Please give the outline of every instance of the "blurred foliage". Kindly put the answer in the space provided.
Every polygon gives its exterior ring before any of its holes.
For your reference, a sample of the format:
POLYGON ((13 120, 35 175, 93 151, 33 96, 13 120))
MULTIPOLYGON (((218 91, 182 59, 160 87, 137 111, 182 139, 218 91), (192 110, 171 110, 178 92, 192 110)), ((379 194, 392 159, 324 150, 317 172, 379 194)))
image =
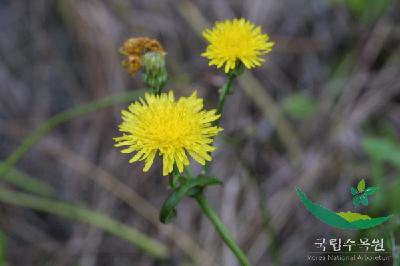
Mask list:
POLYGON ((301 93, 295 93, 291 94, 284 99, 282 103, 283 108, 289 116, 295 119, 303 119, 311 117, 315 112, 317 108, 317 105, 314 100, 305 94, 300 92, 301 93))
MULTIPOLYGON (((372 181, 379 188, 379 192, 374 196, 372 205, 369 211, 371 215, 380 215, 382 214, 389 215, 398 214, 400 211, 400 195, 398 192, 400 189, 400 154, 399 143, 396 137, 394 130, 385 123, 381 122, 377 124, 370 124, 365 131, 367 135, 361 140, 361 144, 369 159, 369 165, 372 181), (374 133, 372 138, 371 132, 374 133), (396 178, 390 178, 394 176, 396 178)), ((399 266, 398 254, 399 246, 396 244, 395 237, 399 233, 398 216, 394 215, 387 224, 372 229, 367 231, 357 231, 357 237, 380 238, 384 237, 385 248, 392 253, 392 265, 399 266)))
MULTIPOLYGON (((257 186, 251 188, 244 177, 238 181, 232 177, 228 181, 242 189, 236 195, 228 184, 218 196, 232 196, 235 212, 231 217, 241 222, 240 235, 255 259, 254 250, 261 251, 256 265, 271 265, 268 256, 281 253, 283 265, 298 265, 309 247, 311 237, 309 231, 299 230, 300 226, 313 226, 314 233, 325 230, 324 225, 310 219, 292 219, 298 211, 297 204, 289 204, 275 216, 264 218, 263 228, 272 228, 263 235, 258 224, 250 219, 256 211, 253 196, 255 189, 260 194, 258 202, 267 215, 270 207, 274 210, 285 202, 290 181, 302 182, 293 178, 285 153, 274 149, 276 141, 269 132, 275 128, 289 149, 295 147, 292 140, 302 139, 303 135, 320 136, 323 130, 287 133, 296 124, 279 117, 279 107, 272 96, 278 87, 281 95, 287 96, 281 103, 283 111, 298 124, 309 117, 318 118, 319 107, 327 106, 326 110, 334 110, 336 102, 344 103, 339 110, 344 112, 343 117, 333 112, 334 122, 346 123, 351 115, 346 109, 365 112, 365 120, 358 121, 372 126, 359 134, 359 124, 351 124, 348 129, 362 146, 367 157, 358 157, 361 149, 350 149, 354 139, 348 138, 334 150, 329 138, 314 138, 317 142, 301 144, 299 165, 307 169, 321 168, 307 180, 315 185, 318 176, 322 182, 343 174, 343 168, 337 164, 337 158, 343 158, 353 169, 360 165, 363 174, 368 173, 367 184, 379 186, 379 192, 374 195, 367 214, 396 214, 387 225, 355 233, 373 238, 381 238, 384 232, 388 233, 384 245, 393 248, 393 265, 399 265, 399 230, 400 194, 399 139, 398 132, 379 123, 398 114, 393 106, 398 105, 398 100, 391 91, 399 79, 393 79, 388 67, 398 68, 400 56, 397 49, 398 34, 390 34, 380 47, 372 46, 374 51, 363 50, 365 44, 380 38, 379 31, 373 32, 374 22, 382 17, 384 28, 398 28, 398 15, 388 10, 396 3, 390 0, 331 0, 321 5, 313 3, 309 5, 296 1, 273 1, 266 6, 261 0, 256 6, 254 1, 183 1, 177 5, 162 1, 56 1, 56 12, 52 1, 27 2, 26 7, 17 1, 9 1, 12 5, 1 13, 0 17, 4 23, 1 73, 10 71, 18 82, 2 78, 1 99, 10 104, 0 105, 2 115, 11 119, 2 120, 2 129, 11 136, 15 125, 25 126, 29 129, 48 114, 47 110, 68 100, 50 97, 55 92, 61 95, 74 95, 73 105, 78 107, 82 99, 93 98, 127 88, 139 88, 137 80, 121 81, 116 71, 121 68, 113 63, 120 40, 129 34, 138 35, 150 34, 161 37, 168 48, 168 66, 171 70, 171 84, 177 84, 183 91, 188 84, 195 84, 205 88, 215 87, 219 80, 194 53, 203 49, 203 44, 193 31, 200 33, 209 22, 236 14, 255 17, 273 9, 273 15, 258 17, 276 39, 279 52, 272 54, 269 61, 273 70, 277 61, 284 75, 269 71, 255 78, 248 72, 240 82, 246 97, 232 97, 232 106, 256 106, 273 126, 271 130, 263 118, 260 123, 244 108, 232 113, 230 119, 253 130, 258 138, 246 137, 237 138, 230 128, 230 120, 226 120, 225 148, 232 144, 241 145, 237 153, 248 160, 249 172, 257 174, 257 186), (365 70, 369 71, 361 93, 352 99, 345 91, 365 70), (40 77, 42 66, 51 66, 47 74, 52 82, 34 82, 23 73, 33 71, 40 77), (293 84, 306 84, 316 88, 312 93, 297 92, 298 87, 284 86, 285 76, 294 77, 293 84), (367 100, 360 96, 378 90, 386 99, 377 97, 373 109, 364 110, 367 100), (295 50, 280 44, 280 40, 295 44, 295 50), (380 82, 382 77, 394 86, 382 87, 380 82), (264 246, 272 235, 272 247, 264 246), (300 12, 292 12, 300 5, 305 8, 300 12), (193 71, 202 75, 189 75, 193 71), (276 79, 276 85, 268 82, 276 79), (324 160, 330 163, 324 167, 324 160)), ((96 132, 85 131, 91 127, 82 121, 67 124, 62 134, 53 135, 59 142, 77 149, 86 145, 87 158, 100 164, 108 160, 110 153, 107 141, 96 142, 96 136, 108 138, 111 125, 115 124, 111 115, 97 124, 92 118, 89 123, 98 127, 96 132), (72 142, 78 135, 81 140, 72 142)), ((54 127, 63 121, 65 116, 53 121, 33 138, 10 161, 8 174, 3 176, 9 184, 30 193, 33 197, 48 200, 43 206, 34 201, 37 207, 53 206, 49 213, 60 212, 58 207, 67 206, 67 214, 78 216, 83 212, 72 210, 69 204, 36 195, 50 197, 50 190, 25 174, 12 169, 18 161, 23 169, 29 169, 28 161, 20 161, 21 157, 54 127)), ((219 243, 210 237, 199 218, 197 210, 188 205, 179 210, 186 216, 184 221, 196 221, 187 225, 187 229, 197 232, 195 238, 214 254, 222 254, 219 243)), ((52 164, 52 160, 41 160, 40 167, 44 173, 40 180, 45 180, 47 171, 56 176, 64 194, 75 198, 72 183, 74 178, 62 179, 64 167, 52 164)), ((129 248, 119 250, 122 254, 116 255, 112 250, 110 241, 103 241, 97 250, 107 250, 108 254, 99 256, 97 263, 102 259, 120 258, 120 265, 160 265, 158 261, 145 263, 137 256, 123 255, 129 248)), ((5 263, 5 245, 8 252, 31 251, 36 242, 20 247, 21 241, 7 231, 8 243, 0 230, 0 266, 5 263)), ((149 178, 143 183, 129 183, 134 189, 138 188, 143 196, 162 202, 152 193, 156 184, 159 189, 159 178, 149 178)), ((235 159, 228 148, 218 158, 229 167, 216 167, 215 171, 226 171, 225 175, 231 175, 230 169, 242 170, 240 163, 232 164, 235 159)), ((137 213, 117 202, 111 210, 112 214, 121 214, 126 221, 142 222, 137 213)), ((86 202, 90 206, 97 202, 97 193, 88 193, 77 200, 86 202)), ((132 168, 117 165, 122 178, 132 177, 132 168)), ((40 228, 64 225, 41 220, 31 225, 40 228)), ((31 221, 32 211, 18 211, 18 219, 31 221)), ((69 253, 75 236, 71 235, 67 242, 59 243, 69 253)), ((7 143, 2 151, 4 160, 13 152, 13 147, 7 143)), ((182 262, 181 254, 171 246, 174 261, 182 262)), ((83 190, 92 187, 91 182, 81 180, 83 190)), ((204 90, 203 94, 210 99, 214 90, 204 90)), ((7 208, 5 216, 16 215, 11 208, 7 208)), ((73 230, 79 232, 80 223, 73 222, 73 230)), ((22 203, 33 204, 29 194, 22 203)), ((83 116, 73 111, 68 119, 83 116)), ((398 129, 398 119, 388 121, 398 129)), ((57 259, 61 254, 48 254, 47 257, 57 259)), ((71 265, 85 254, 77 254, 71 265)), ((37 153, 39 162, 45 152, 37 153)), ((126 233, 123 229, 119 233, 123 239, 126 233)), ((332 191, 343 192, 332 185, 332 191)), ((13 257, 8 255, 8 263, 12 263, 13 257)), ((85 209, 87 215, 92 216, 92 211, 85 209)), ((154 261, 151 256, 143 261, 154 261)), ((158 235, 149 229, 150 235, 158 235)), ((327 130, 326 135, 335 136, 327 130)))
POLYGON ((333 62, 331 66, 332 72, 331 76, 327 83, 326 87, 331 90, 334 98, 336 98, 342 90, 349 78, 351 74, 355 64, 357 52, 353 49, 349 49, 345 51, 344 50, 343 54, 337 56, 337 57, 333 62))
POLYGON ((19 188, 38 195, 50 197, 55 195, 55 191, 54 190, 51 186, 46 183, 41 181, 37 178, 31 176, 27 174, 16 169, 11 169, 10 171, 4 178, 7 182, 11 183, 17 187, 19 188))
POLYGON ((361 20, 365 22, 371 22, 375 20, 383 14, 389 6, 391 4, 392 0, 336 0, 336 2, 339 2, 344 4, 361 20))
POLYGON ((26 193, 14 192, 8 189, 0 188, 0 201, 6 203, 37 210, 61 216, 88 224, 127 241, 137 248, 156 258, 163 259, 167 258, 169 251, 167 246, 157 240, 150 237, 136 229, 120 222, 106 215, 79 205, 38 196, 32 195, 26 193))
POLYGON ((393 231, 391 231, 389 237, 391 243, 390 248, 392 252, 393 260, 393 265, 395 266, 399 266, 400 264, 400 246, 396 244, 396 240, 393 231))
MULTIPOLYGON (((1 175, 4 179, 16 186, 33 194, 29 194, 13 192, 6 189, 0 188, 0 201, 24 207, 26 207, 62 216, 75 220, 81 221, 108 232, 116 236, 126 240, 138 248, 157 258, 166 258, 168 255, 168 249, 161 242, 146 235, 132 227, 123 224, 106 215, 99 213, 78 205, 59 201, 50 197, 54 195, 54 189, 49 185, 39 180, 13 168, 13 165, 33 146, 57 126, 79 116, 120 103, 123 103, 136 98, 143 93, 140 89, 110 96, 94 100, 88 103, 79 105, 56 115, 44 122, 39 128, 26 138, 17 151, 7 159, 5 163, 0 163, 1 175), (33 195, 34 193, 43 197, 33 195)), ((0 233, 0 264, 2 261, 2 254, 4 254, 5 237, 0 233)))
POLYGON ((6 264, 6 237, 3 232, 4 231, 0 230, 0 266, 5 266, 6 264))
POLYGON ((363 139, 362 144, 370 159, 371 174, 374 181, 380 188, 382 192, 378 194, 377 201, 381 208, 384 206, 389 207, 391 211, 400 212, 400 205, 397 203, 400 202, 400 195, 398 192, 400 189, 400 175, 399 177, 400 169, 400 145, 396 142, 388 137, 367 137, 363 139), (393 167, 395 168, 395 180, 391 182, 386 177, 385 179, 386 166, 393 167))
POLYGON ((372 161, 376 163, 381 162, 386 162, 395 166, 400 170, 400 145, 392 140, 388 138, 371 137, 363 138, 362 144, 364 148, 372 160, 372 161))
POLYGON ((138 98, 143 94, 143 90, 134 90, 105 97, 88 102, 89 103, 80 104, 67 110, 57 114, 47 120, 39 127, 24 139, 22 143, 12 154, 8 156, 4 163, 0 164, 0 181, 23 156, 27 152, 47 134, 52 130, 58 126, 74 118, 93 112, 116 105, 116 104, 128 102, 138 98))

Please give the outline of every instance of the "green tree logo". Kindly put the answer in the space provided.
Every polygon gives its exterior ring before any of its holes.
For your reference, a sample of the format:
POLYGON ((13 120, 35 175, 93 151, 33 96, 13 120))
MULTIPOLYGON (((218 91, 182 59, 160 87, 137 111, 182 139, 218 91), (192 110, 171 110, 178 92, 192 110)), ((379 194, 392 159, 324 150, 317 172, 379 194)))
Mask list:
MULTIPOLYGON (((335 212, 324 207, 310 200, 304 192, 297 186, 296 191, 297 195, 307 210, 315 217, 321 221, 335 228, 352 230, 367 229, 380 225, 389 220, 393 216, 374 217, 374 218, 364 214, 347 211, 348 212, 335 212)), ((367 187, 364 178, 358 182, 357 188, 352 187, 350 189, 353 199, 353 204, 357 209, 361 205, 368 206, 369 202, 368 197, 379 191, 377 187, 367 187)))
POLYGON ((355 208, 359 208, 360 203, 365 206, 368 206, 369 201, 367 197, 372 195, 378 191, 378 187, 368 187, 366 188, 365 180, 363 179, 357 184, 357 189, 353 187, 351 187, 351 193, 353 197, 353 204, 355 208))

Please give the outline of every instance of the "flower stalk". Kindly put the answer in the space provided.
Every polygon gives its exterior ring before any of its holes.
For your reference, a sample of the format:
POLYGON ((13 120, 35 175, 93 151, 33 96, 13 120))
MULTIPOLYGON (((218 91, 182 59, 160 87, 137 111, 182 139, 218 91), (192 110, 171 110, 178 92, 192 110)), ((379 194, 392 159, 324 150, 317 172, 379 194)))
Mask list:
MULTIPOLYGON (((226 98, 232 93, 233 84, 234 80, 244 72, 244 65, 240 60, 236 67, 227 74, 228 78, 228 79, 224 85, 219 89, 219 100, 216 109, 216 114, 222 114, 222 113, 226 98)), ((208 174, 210 161, 208 161, 203 165, 202 174, 208 174)), ((214 120, 214 125, 218 127, 221 116, 220 118, 215 121, 214 120)))
MULTIPOLYGON (((216 112, 217 114, 221 114, 224 106, 225 101, 227 97, 227 96, 231 94, 233 82, 236 77, 237 76, 229 75, 227 81, 219 91, 219 99, 216 110, 217 110, 216 112)), ((220 119, 216 120, 219 121, 219 120, 220 119)))
POLYGON ((226 227, 212 208, 203 193, 196 194, 194 197, 201 208, 213 225, 215 229, 228 247, 229 247, 236 257, 242 266, 250 266, 251 264, 247 257, 235 241, 226 227))
MULTIPOLYGON (((219 101, 217 105, 216 112, 217 114, 221 114, 224 106, 225 101, 228 95, 232 94, 232 89, 234 80, 244 72, 244 66, 243 64, 240 60, 236 67, 227 74, 228 75, 228 79, 227 81, 222 87, 219 91, 219 101)), ((219 120, 220 119, 216 120, 219 121, 219 120)))

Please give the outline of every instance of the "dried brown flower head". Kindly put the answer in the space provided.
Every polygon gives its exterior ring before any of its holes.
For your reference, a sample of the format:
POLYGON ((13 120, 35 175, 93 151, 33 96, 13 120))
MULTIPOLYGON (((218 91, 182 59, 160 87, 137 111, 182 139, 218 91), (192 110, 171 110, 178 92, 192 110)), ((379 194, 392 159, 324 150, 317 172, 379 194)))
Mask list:
POLYGON ((158 52, 164 55, 165 51, 161 45, 157 40, 146 37, 140 37, 136 38, 131 38, 125 41, 123 45, 120 49, 120 53, 128 58, 122 61, 122 65, 126 68, 127 72, 132 75, 136 73, 140 69, 142 64, 141 60, 141 56, 148 52, 158 52))

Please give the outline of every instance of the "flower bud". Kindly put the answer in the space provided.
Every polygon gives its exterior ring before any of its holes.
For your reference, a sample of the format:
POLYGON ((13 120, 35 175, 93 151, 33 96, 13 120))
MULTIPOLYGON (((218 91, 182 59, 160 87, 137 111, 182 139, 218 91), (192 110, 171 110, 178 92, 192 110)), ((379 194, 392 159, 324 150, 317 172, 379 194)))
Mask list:
POLYGON ((166 83, 168 75, 165 64, 165 58, 164 54, 157 52, 147 52, 142 56, 141 61, 142 59, 143 80, 148 87, 152 89, 154 93, 159 94, 166 83))

